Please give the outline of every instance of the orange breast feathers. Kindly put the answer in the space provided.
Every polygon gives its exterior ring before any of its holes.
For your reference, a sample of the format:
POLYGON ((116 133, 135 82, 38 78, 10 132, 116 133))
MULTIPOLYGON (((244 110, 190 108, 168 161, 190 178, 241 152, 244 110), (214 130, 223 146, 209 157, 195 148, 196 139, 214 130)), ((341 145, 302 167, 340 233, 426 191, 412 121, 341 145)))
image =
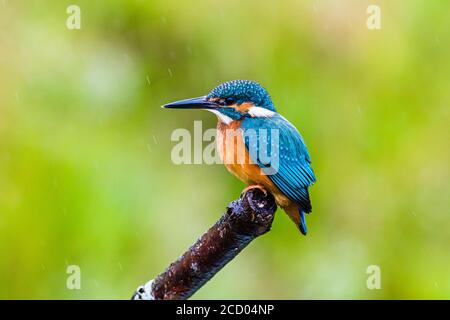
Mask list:
POLYGON ((273 183, 257 164, 252 161, 243 139, 243 134, 241 128, 241 121, 233 121, 229 125, 219 121, 217 127, 217 146, 220 157, 227 169, 235 176, 248 185, 261 185, 271 193, 273 194, 278 204, 283 208, 289 206, 291 202, 273 183))
POLYGON ((252 161, 248 151, 243 140, 243 135, 241 127, 241 121, 232 121, 229 125, 219 121, 217 127, 217 147, 220 157, 228 170, 234 175, 249 186, 254 185, 258 185, 262 186, 274 196, 277 204, 285 210, 288 215, 298 227, 300 221, 299 220, 298 206, 281 192, 268 177, 257 164, 252 161))
POLYGON ((268 180, 266 176, 263 175, 260 167, 252 162, 244 142, 242 131, 240 127, 241 121, 234 121, 229 124, 219 122, 217 129, 217 145, 220 157, 227 169, 245 183, 249 185, 262 184, 264 178, 268 180))

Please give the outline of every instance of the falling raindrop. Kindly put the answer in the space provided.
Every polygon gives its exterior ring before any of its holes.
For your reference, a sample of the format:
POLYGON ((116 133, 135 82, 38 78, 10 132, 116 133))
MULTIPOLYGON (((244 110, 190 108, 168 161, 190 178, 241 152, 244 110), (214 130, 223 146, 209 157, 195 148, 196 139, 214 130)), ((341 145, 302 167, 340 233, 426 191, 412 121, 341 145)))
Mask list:
POLYGON ((440 42, 440 40, 439 35, 438 37, 436 34, 435 39, 436 44, 439 44, 440 42))
POLYGON ((150 79, 148 75, 146 75, 146 80, 149 85, 151 85, 151 83, 150 79))
POLYGON ((362 116, 362 110, 361 106, 357 106, 357 110, 360 116, 361 114, 362 116))

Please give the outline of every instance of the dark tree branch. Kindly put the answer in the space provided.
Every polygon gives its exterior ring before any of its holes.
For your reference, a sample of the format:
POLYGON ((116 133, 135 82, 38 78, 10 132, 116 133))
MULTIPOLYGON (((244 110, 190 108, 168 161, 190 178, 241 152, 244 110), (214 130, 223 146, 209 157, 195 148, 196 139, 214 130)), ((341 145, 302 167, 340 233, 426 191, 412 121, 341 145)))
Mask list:
POLYGON ((138 300, 163 300, 186 299, 190 297, 254 239, 270 230, 276 209, 274 198, 263 189, 255 187, 242 194, 239 199, 229 204, 226 212, 215 225, 208 230, 205 234, 176 261, 169 266, 167 270, 145 285, 138 288, 131 299, 138 300))

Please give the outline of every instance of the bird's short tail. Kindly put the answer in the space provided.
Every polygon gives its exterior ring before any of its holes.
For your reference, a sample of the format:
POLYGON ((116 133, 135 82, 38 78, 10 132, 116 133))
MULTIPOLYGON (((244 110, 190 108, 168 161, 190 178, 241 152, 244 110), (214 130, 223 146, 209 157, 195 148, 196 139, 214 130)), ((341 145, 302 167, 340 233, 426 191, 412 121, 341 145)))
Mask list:
POLYGON ((305 216, 305 212, 297 205, 293 203, 288 206, 284 208, 284 209, 293 222, 296 224, 302 234, 305 235, 307 234, 307 228, 305 216))
POLYGON ((299 224, 299 228, 302 234, 305 235, 307 234, 307 227, 305 218, 305 214, 300 208, 299 210, 300 220, 299 224))

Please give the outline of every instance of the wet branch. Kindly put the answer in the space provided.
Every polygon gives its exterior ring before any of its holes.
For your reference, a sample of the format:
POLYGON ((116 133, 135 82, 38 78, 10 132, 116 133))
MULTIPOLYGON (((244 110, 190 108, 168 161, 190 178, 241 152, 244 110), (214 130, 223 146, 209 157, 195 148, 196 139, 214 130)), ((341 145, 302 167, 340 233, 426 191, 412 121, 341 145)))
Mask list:
POLYGON ((176 300, 189 298, 231 260, 254 239, 270 230, 276 209, 274 198, 263 189, 256 187, 241 195, 240 199, 230 203, 224 215, 192 246, 176 261, 171 264, 165 271, 152 280, 137 289, 132 298, 134 300, 176 300))

